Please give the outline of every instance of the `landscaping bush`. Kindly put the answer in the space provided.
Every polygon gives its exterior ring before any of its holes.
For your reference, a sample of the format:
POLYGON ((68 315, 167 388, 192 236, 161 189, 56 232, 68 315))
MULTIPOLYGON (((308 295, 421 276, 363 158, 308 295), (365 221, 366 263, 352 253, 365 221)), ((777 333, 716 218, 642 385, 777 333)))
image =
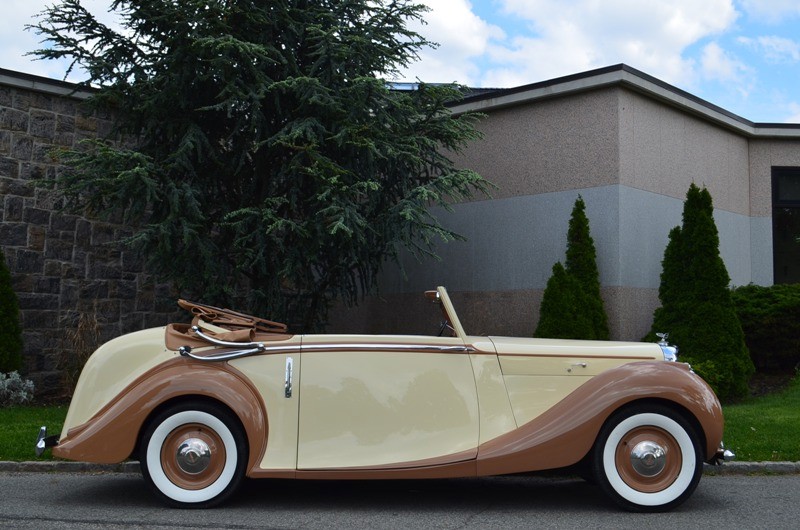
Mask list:
POLYGON ((557 262, 553 267, 551 277, 548 281, 540 308, 540 318, 534 336, 550 338, 593 338, 593 322, 585 312, 575 311, 576 307, 585 306, 587 297, 583 292, 577 279, 568 274, 561 263, 557 262))
POLYGON ((6 407, 28 403, 33 399, 34 386, 31 381, 21 378, 18 372, 14 371, 9 374, 0 373, 0 407, 6 407))
POLYGON ((22 362, 22 345, 21 330, 19 322, 19 307, 16 295, 11 286, 11 276, 5 260, 5 256, 0 248, 0 324, 0 372, 9 372, 20 369, 22 362))
POLYGON ((747 346, 757 371, 767 373, 790 372, 800 365, 800 284, 781 284, 768 287, 749 285, 732 290, 732 298, 743 329, 747 346))
POLYGON ((653 326, 646 340, 656 341, 655 332, 669 332, 671 342, 679 346, 682 360, 689 363, 714 389, 720 398, 726 400, 745 396, 749 393, 748 382, 754 370, 744 339, 744 334, 733 304, 729 287, 730 279, 719 252, 719 237, 713 217, 713 205, 710 193, 691 184, 684 205, 682 226, 674 228, 669 235, 669 242, 665 250, 659 295, 662 306, 655 311, 653 326))
POLYGON ((596 251, 591 236, 583 199, 579 196, 575 202, 569 223, 567 238, 566 266, 562 266, 560 262, 554 265, 552 277, 548 280, 540 310, 540 319, 534 334, 535 337, 608 340, 609 334, 607 319, 600 293, 599 274, 596 263, 596 251))

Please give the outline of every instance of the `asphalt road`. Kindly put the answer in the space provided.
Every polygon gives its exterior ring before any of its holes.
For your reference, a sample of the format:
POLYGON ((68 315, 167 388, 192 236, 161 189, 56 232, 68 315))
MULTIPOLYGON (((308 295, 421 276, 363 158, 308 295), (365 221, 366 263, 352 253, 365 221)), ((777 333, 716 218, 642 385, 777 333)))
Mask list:
POLYGON ((797 528, 800 523, 800 475, 764 476, 704 476, 694 495, 678 509, 664 514, 635 514, 618 511, 596 488, 576 478, 506 477, 428 481, 351 482, 261 480, 247 482, 237 497, 223 507, 209 510, 179 510, 167 508, 155 501, 139 474, 13 473, 0 473, 0 528, 57 528, 82 529, 153 528, 157 529, 210 528, 455 528, 727 528, 797 528))

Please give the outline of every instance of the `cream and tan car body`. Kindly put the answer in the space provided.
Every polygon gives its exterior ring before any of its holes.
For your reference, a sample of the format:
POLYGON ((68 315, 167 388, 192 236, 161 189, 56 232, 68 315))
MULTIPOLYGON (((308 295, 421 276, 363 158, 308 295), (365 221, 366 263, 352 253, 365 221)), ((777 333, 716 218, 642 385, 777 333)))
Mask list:
MULTIPOLYGON (((668 406, 686 418, 699 437, 703 460, 713 461, 721 444, 723 423, 719 402, 709 387, 682 362, 665 362, 661 345, 648 343, 606 342, 466 336, 444 288, 426 294, 441 304, 449 336, 297 335, 248 331, 243 342, 262 346, 256 353, 229 355, 234 346, 211 346, 186 326, 174 325, 127 334, 103 345, 91 357, 83 370, 53 455, 65 459, 114 464, 136 456, 141 433, 156 412, 181 400, 202 399, 220 403, 240 421, 246 437, 248 477, 314 478, 431 478, 493 475, 559 468, 579 463, 589 455, 605 422, 617 411, 633 403, 655 403, 668 406)), ((200 335, 226 338, 227 330, 200 320, 200 335)))

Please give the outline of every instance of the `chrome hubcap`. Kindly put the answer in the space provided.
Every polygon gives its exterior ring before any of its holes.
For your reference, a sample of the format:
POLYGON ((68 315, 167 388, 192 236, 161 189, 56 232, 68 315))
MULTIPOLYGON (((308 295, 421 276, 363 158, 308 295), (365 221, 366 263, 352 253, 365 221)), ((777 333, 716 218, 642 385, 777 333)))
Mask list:
POLYGON ((189 474, 197 474, 202 472, 209 467, 211 459, 211 452, 207 443, 197 438, 189 438, 182 442, 179 447, 176 456, 176 460, 180 469, 189 474))
POLYGON ((633 448, 630 455, 632 468, 643 477, 652 477, 657 475, 662 472, 666 464, 666 451, 663 447, 652 441, 642 441, 633 448))

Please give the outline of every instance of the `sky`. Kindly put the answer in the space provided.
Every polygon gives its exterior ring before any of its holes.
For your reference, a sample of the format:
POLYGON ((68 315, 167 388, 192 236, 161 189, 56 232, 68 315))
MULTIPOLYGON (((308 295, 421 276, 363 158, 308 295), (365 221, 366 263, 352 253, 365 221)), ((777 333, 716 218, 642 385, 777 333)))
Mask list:
MULTIPOLYGON (((682 89, 749 120, 764 123, 800 123, 800 0, 421 0, 431 8, 425 16, 426 24, 412 27, 439 47, 422 50, 418 61, 400 73, 400 81, 455 82, 473 87, 504 88, 529 84, 612 65, 624 63, 682 89)), ((44 7, 58 0, 0 0, 4 12, 0 20, 0 68, 64 80, 65 63, 35 60, 25 53, 41 47, 39 35, 24 29, 44 7)), ((107 12, 110 0, 86 0, 82 3, 102 20, 113 20, 107 12)))

